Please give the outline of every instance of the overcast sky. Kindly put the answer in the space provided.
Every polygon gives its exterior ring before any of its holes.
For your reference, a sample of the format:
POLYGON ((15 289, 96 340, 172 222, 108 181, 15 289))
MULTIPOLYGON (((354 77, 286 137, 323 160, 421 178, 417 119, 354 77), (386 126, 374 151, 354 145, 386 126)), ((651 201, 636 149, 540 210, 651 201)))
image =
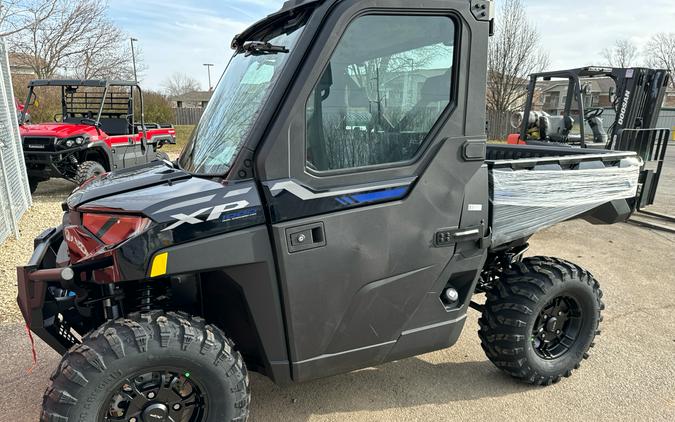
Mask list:
MULTIPOLYGON (((192 75, 201 81, 203 88, 207 87, 207 73, 203 63, 213 63, 212 78, 215 84, 232 53, 229 47, 232 37, 253 22, 278 9, 283 0, 110 0, 112 17, 127 32, 139 40, 147 69, 143 77, 143 85, 148 88, 159 89, 163 80, 176 71, 192 75)), ((561 69, 602 63, 600 51, 620 38, 626 38, 641 46, 656 32, 675 32, 675 0, 524 0, 532 21, 537 25, 542 35, 542 42, 551 55, 551 69, 561 69)))

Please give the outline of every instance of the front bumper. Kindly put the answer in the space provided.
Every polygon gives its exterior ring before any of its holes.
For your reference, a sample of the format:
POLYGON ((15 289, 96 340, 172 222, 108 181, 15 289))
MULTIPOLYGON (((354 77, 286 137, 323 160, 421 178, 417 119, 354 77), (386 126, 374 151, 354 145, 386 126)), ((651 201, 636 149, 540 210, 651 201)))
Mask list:
POLYGON ((160 247, 156 231, 132 238, 113 249, 103 251, 87 260, 71 263, 64 237, 64 227, 47 229, 34 242, 34 252, 27 264, 17 268, 18 296, 17 301, 28 328, 59 353, 63 353, 73 345, 79 342, 76 337, 90 330, 93 322, 88 295, 89 287, 99 284, 106 284, 146 279, 148 266, 145 258, 153 255, 153 251, 160 247), (64 280, 61 275, 65 266, 70 267, 76 275, 74 279, 64 280))
POLYGON ((77 147, 55 151, 40 151, 24 149, 24 154, 28 176, 43 179, 47 179, 51 177, 65 177, 62 172, 59 166, 69 155, 80 152, 83 148, 82 145, 77 147))
POLYGON ((60 300, 47 300, 47 294, 48 283, 61 280, 61 267, 46 268, 45 262, 55 258, 55 250, 62 241, 62 233, 61 228, 52 228, 47 230, 35 239, 35 248, 31 258, 26 266, 17 267, 18 296, 17 302, 28 327, 40 338, 56 351, 62 354, 76 342, 65 322, 58 319, 57 315, 60 309, 72 306, 73 298, 64 298, 60 300))

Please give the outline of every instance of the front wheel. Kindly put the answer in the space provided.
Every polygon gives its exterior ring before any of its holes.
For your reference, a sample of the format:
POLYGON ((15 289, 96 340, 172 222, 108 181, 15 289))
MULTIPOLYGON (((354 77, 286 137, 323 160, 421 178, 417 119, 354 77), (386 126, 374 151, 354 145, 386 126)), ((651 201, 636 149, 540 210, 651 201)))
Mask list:
POLYGON ((162 161, 171 161, 171 160, 169 156, 166 152, 162 151, 156 151, 156 159, 162 161))
POLYGON ((174 313, 152 312, 131 315, 126 319, 108 322, 84 338, 82 342, 69 350, 52 376, 52 381, 44 396, 42 421, 186 421, 195 422, 246 421, 249 412, 250 394, 248 375, 240 354, 233 349, 233 344, 218 328, 204 323, 203 319, 174 313))
POLYGON ((79 165, 77 169, 77 173, 75 179, 78 185, 82 185, 86 181, 93 177, 103 174, 106 170, 101 164, 95 161, 85 161, 79 165))
POLYGON ((549 385, 571 375, 573 370, 579 368, 581 361, 587 358, 602 319, 601 312, 604 308, 601 291, 598 283, 590 273, 574 264, 560 259, 543 257, 532 257, 515 264, 500 276, 499 284, 489 291, 482 315, 479 321, 481 344, 488 358, 498 367, 517 379, 536 385, 549 385))

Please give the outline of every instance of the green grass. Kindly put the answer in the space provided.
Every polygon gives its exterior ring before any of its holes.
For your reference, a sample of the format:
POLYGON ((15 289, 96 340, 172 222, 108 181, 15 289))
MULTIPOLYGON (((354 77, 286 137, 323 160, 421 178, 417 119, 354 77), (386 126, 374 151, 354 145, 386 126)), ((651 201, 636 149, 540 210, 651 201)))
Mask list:
POLYGON ((194 125, 175 125, 176 133, 176 145, 164 145, 161 150, 170 154, 179 154, 187 143, 188 140, 194 128, 194 125))

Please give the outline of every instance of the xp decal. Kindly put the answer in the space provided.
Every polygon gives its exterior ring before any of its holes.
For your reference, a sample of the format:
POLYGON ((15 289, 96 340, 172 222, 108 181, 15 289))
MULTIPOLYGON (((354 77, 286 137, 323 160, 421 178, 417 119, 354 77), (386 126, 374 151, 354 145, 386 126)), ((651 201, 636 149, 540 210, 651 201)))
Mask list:
POLYGON ((173 215, 171 216, 178 221, 164 229, 162 231, 172 230, 186 223, 193 225, 211 221, 214 221, 219 219, 223 213, 243 209, 250 205, 247 200, 240 201, 219 205, 212 208, 203 208, 189 215, 181 213, 173 215), (205 220, 197 218, 211 209, 211 211, 205 220))

